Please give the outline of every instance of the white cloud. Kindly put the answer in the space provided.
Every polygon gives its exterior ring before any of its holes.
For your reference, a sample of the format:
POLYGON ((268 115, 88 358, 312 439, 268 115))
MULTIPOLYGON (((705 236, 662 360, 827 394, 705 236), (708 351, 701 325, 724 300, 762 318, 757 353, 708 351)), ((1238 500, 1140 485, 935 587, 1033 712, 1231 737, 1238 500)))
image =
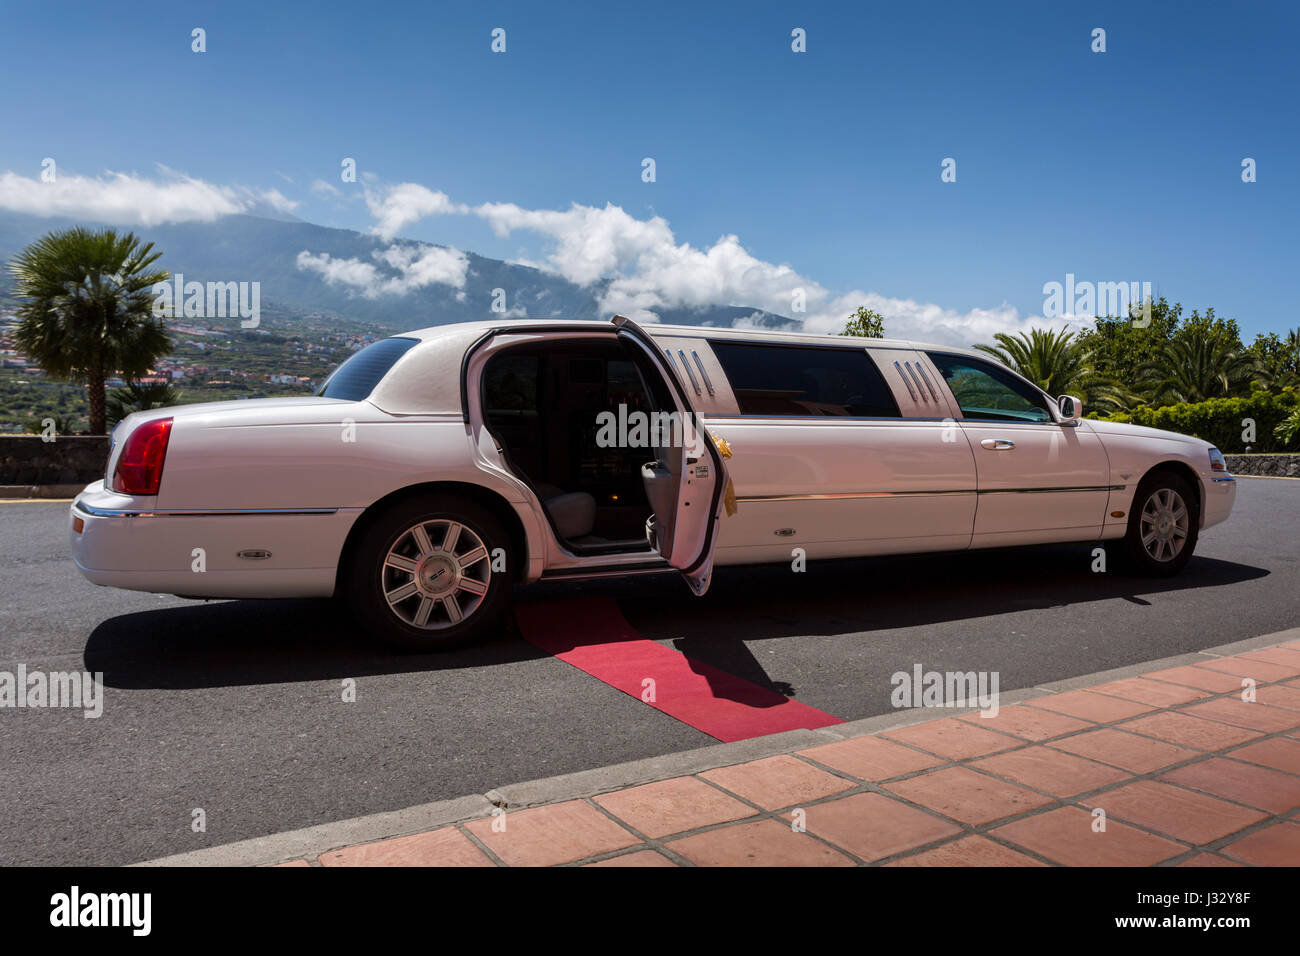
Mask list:
POLYGON ((217 185, 161 167, 162 178, 146 178, 135 174, 107 171, 98 177, 59 172, 55 181, 47 183, 9 171, 0 173, 0 209, 44 217, 67 217, 114 224, 151 226, 163 223, 187 221, 210 221, 226 215, 247 212, 265 204, 279 212, 289 212, 298 205, 275 189, 258 191, 247 187, 217 185))
POLYGON ((322 179, 318 178, 311 183, 310 188, 313 192, 319 195, 331 197, 337 197, 341 195, 341 191, 335 186, 322 179))
POLYGON ((498 236, 505 237, 515 230, 526 230, 544 235, 556 241, 556 247, 547 257, 547 263, 553 270, 579 285, 587 285, 622 270, 626 265, 659 248, 672 245, 673 237, 666 221, 660 217, 644 220, 635 219, 620 208, 609 203, 602 209, 574 204, 567 210, 528 210, 510 203, 487 203, 474 208, 473 213, 486 220, 498 236))
POLYGON ((416 183, 402 183, 381 192, 366 190, 365 199, 370 212, 379 221, 370 231, 387 241, 391 241, 401 229, 427 216, 466 212, 466 207, 453 204, 445 193, 432 191, 416 183))
POLYGON ((468 257, 459 250, 437 246, 393 245, 372 253, 373 263, 355 258, 335 258, 326 253, 314 254, 306 250, 300 252, 296 260, 297 268, 320 274, 327 283, 351 286, 368 299, 386 295, 402 295, 429 285, 440 284, 463 290, 468 272, 468 257), (390 268, 384 270, 374 263, 382 263, 390 268))
MULTIPOLYGON (((541 265, 582 286, 604 278, 612 278, 599 301, 603 310, 642 320, 656 320, 663 310, 724 305, 752 307, 798 320, 808 332, 841 330, 847 318, 862 304, 885 315, 887 335, 962 346, 988 340, 995 331, 1020 332, 1045 321, 1035 316, 1023 317, 1009 305, 963 312, 911 299, 890 298, 859 290, 836 294, 787 265, 764 261, 747 252, 736 235, 724 235, 706 249, 678 242, 662 216, 639 221, 619 207, 607 204, 603 209, 575 204, 567 210, 527 210, 512 204, 486 204, 473 208, 473 213, 485 219, 499 235, 506 236, 518 229, 535 232, 555 241, 541 265), (795 312, 796 290, 802 290, 805 312, 795 312)), ((753 313, 744 320, 754 325, 758 317, 753 313)))

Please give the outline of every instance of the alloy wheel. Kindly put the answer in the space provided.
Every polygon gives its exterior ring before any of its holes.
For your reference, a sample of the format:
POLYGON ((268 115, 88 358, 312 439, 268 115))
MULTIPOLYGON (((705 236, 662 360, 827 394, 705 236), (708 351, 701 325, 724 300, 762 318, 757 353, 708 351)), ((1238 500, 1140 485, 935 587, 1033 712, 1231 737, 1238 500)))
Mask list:
POLYGON ((1148 555, 1157 562, 1165 563, 1176 559, 1185 546, 1189 532, 1190 512, 1183 499, 1177 491, 1167 487, 1158 489, 1151 494, 1143 508, 1140 519, 1141 542, 1148 555))
POLYGON ((482 604, 489 588, 492 571, 489 551, 477 533, 467 525, 450 519, 433 519, 416 523, 398 536, 386 554, 381 571, 381 586, 389 609, 404 623, 423 630, 439 630, 455 626, 474 614, 482 604))

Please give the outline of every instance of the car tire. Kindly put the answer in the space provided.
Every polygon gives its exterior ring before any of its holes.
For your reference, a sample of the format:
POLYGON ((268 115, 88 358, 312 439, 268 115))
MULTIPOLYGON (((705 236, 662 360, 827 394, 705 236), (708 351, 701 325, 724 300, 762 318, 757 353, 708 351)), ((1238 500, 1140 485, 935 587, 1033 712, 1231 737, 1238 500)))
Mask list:
POLYGON ((383 512, 366 528, 353 551, 344 580, 349 604, 366 633, 390 649, 410 653, 444 651, 477 642, 499 625, 510 591, 510 540, 500 522, 485 506, 453 495, 432 495, 406 500, 383 512))
POLYGON ((1133 574, 1156 577, 1171 576, 1180 573, 1191 558, 1197 543, 1200 519, 1197 494, 1182 476, 1170 471, 1158 471, 1144 478, 1136 491, 1129 517, 1127 533, 1122 540, 1123 568, 1133 574))

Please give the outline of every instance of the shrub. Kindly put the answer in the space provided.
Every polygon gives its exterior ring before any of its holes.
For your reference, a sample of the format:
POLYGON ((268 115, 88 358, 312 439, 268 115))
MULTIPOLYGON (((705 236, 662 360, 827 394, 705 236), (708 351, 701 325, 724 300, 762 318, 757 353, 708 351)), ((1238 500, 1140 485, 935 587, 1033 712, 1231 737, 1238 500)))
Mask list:
POLYGON ((1253 452, 1282 451, 1287 444, 1276 434, 1279 425, 1295 413, 1300 406, 1300 396, 1292 389, 1288 388, 1276 393, 1256 391, 1250 397, 1216 398, 1201 402, 1177 404, 1155 408, 1141 406, 1126 413, 1118 413, 1106 416, 1088 415, 1101 420, 1135 424, 1193 436, 1212 443, 1225 453, 1243 453, 1248 444, 1253 452), (1254 442, 1244 440, 1248 420, 1254 420, 1254 442))

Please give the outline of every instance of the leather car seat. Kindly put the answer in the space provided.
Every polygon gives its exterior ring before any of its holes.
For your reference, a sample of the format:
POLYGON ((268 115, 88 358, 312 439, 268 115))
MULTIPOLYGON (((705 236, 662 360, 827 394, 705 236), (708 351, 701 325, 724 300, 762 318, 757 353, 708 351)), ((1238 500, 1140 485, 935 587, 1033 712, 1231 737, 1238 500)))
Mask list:
POLYGON ((538 493, 560 536, 565 539, 572 540, 581 538, 591 534, 594 525, 596 506, 595 498, 587 492, 566 492, 553 485, 542 484, 537 487, 538 493))

